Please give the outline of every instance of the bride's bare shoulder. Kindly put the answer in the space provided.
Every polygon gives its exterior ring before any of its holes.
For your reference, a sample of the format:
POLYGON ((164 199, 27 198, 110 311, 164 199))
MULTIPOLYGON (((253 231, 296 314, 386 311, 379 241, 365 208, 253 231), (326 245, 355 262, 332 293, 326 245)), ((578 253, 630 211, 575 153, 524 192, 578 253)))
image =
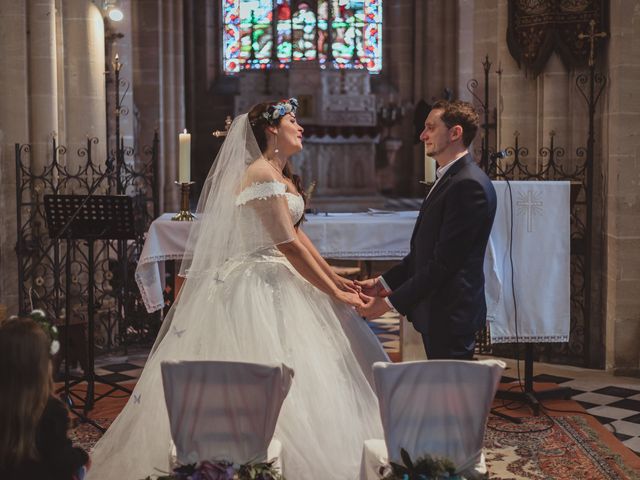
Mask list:
POLYGON ((262 156, 254 161, 247 167, 246 171, 247 175, 256 174, 270 174, 271 169, 269 165, 266 160, 262 156))
POLYGON ((277 181, 273 168, 269 165, 265 159, 261 157, 248 166, 243 179, 242 186, 246 187, 253 184, 277 181))

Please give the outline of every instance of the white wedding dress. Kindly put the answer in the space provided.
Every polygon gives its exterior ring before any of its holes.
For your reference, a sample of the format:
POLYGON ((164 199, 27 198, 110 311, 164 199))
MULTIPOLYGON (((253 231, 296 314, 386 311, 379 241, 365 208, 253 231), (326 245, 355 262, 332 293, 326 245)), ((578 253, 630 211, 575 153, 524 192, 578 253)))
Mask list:
MULTIPOLYGON (((289 480, 352 479, 357 477, 364 439, 382 437, 377 400, 371 386, 371 364, 387 359, 379 343, 367 325, 352 308, 334 300, 314 287, 298 273, 275 246, 240 257, 228 259, 217 272, 206 279, 207 297, 189 319, 177 312, 167 332, 150 357, 127 405, 97 445, 92 455, 93 465, 88 478, 103 480, 141 479, 159 470, 167 471, 170 433, 161 380, 160 363, 165 360, 226 360, 264 363, 283 362, 295 371, 292 387, 283 405, 274 436, 282 443, 284 472, 289 480)), ((276 181, 253 184, 241 192, 235 200, 237 207, 253 200, 285 195, 292 223, 296 223, 303 215, 304 203, 301 197, 285 192, 285 185, 276 181)))

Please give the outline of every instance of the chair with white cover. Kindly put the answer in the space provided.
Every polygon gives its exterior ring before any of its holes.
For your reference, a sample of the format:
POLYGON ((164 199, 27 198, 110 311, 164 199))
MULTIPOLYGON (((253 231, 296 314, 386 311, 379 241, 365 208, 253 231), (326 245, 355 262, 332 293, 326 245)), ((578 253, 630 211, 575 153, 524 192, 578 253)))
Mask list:
POLYGON ((373 367, 376 392, 378 397, 385 439, 371 439, 364 442, 360 476, 361 480, 380 479, 379 469, 391 461, 402 464, 400 450, 405 449, 414 460, 427 455, 449 458, 457 468, 456 472, 466 478, 475 478, 483 475, 487 472, 482 451, 483 440, 490 410, 505 363, 498 360, 466 361, 458 360, 430 360, 400 363, 376 362, 373 367))
POLYGON ((239 464, 271 461, 275 459, 275 466, 283 470, 281 458, 282 448, 280 443, 273 435, 282 404, 290 388, 294 371, 283 364, 260 364, 219 361, 181 361, 177 362, 162 362, 161 367, 165 399, 169 416, 171 436, 175 447, 175 457, 170 463, 184 465, 208 461, 227 461, 239 464))

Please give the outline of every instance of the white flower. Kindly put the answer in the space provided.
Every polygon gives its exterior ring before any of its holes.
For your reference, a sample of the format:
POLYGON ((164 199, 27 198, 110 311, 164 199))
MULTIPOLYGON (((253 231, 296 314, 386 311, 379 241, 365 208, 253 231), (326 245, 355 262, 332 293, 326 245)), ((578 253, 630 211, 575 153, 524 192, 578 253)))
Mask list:
POLYGON ((52 325, 51 329, 54 334, 57 334, 58 332, 58 330, 56 326, 54 325, 52 325))
POLYGON ((199 463, 199 456, 197 452, 195 451, 191 451, 187 456, 187 463, 190 464, 195 463, 195 464, 199 463))
POLYGON ((58 352, 60 348, 60 344, 59 341, 55 340, 53 340, 51 344, 50 350, 50 354, 52 355, 56 355, 58 352))

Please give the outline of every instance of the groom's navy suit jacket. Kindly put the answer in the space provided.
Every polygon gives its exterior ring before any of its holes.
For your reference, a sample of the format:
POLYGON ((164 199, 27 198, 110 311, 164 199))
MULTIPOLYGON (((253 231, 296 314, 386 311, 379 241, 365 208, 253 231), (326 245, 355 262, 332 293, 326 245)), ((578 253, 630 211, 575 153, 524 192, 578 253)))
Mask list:
POLYGON ((483 264, 486 249, 496 210, 496 193, 490 180, 468 154, 454 163, 438 181, 422 204, 410 242, 410 253, 397 265, 381 275, 393 291, 389 297, 392 304, 401 314, 406 315, 418 331, 428 336, 455 335, 467 335, 475 333, 485 325, 486 315, 483 264))

